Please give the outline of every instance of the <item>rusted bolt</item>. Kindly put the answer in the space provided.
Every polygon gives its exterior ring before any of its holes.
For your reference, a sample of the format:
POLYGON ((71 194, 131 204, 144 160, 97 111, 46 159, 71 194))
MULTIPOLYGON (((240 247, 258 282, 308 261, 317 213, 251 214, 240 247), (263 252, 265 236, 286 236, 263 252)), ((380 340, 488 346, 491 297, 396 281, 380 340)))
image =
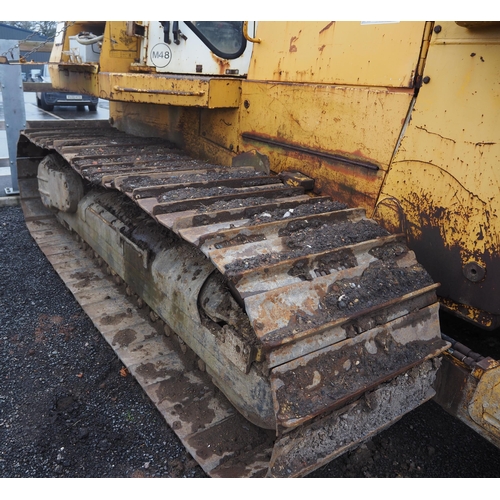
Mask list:
POLYGON ((250 107, 250 103, 247 99, 246 101, 245 99, 244 104, 245 109, 248 109, 250 107))
POLYGON ((205 372, 206 368, 206 364, 205 363, 202 359, 198 359, 197 364, 200 371, 205 372))
POLYGON ((486 268, 481 265, 475 262, 468 262, 463 268, 463 274, 469 281, 474 282, 478 282, 484 279, 486 272, 486 268))
POLYGON ((152 310, 150 310, 149 316, 152 322, 156 322, 159 318, 158 314, 152 310))
POLYGON ((440 25, 436 25, 434 28, 434 32, 437 34, 441 32, 442 31, 442 27, 440 25))
POLYGON ((430 78, 431 77, 427 76, 423 78, 423 82, 424 84, 428 84, 430 82, 430 78))

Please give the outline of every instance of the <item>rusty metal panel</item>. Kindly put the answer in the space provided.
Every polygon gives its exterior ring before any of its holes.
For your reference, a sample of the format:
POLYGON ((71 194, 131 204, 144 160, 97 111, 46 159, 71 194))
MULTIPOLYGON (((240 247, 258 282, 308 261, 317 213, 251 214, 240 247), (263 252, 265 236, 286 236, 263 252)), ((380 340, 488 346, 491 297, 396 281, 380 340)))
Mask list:
POLYGON ((469 413, 476 423, 485 428, 485 430, 495 436, 495 440, 500 440, 500 362, 491 360, 487 369, 482 374, 475 392, 469 405, 469 413))
POLYGON ((213 108, 238 108, 240 96, 240 82, 234 79, 201 77, 183 77, 169 75, 168 79, 163 75, 140 73, 141 74, 127 73, 100 72, 98 81, 100 97, 110 100, 180 106, 189 106, 213 108))
POLYGON ((315 179, 315 191, 330 195, 335 200, 343 201, 349 205, 373 208, 396 144, 411 101, 411 93, 406 91, 395 91, 385 88, 379 88, 309 84, 275 84, 247 81, 242 84, 242 99, 248 106, 241 109, 240 127, 242 135, 242 150, 256 149, 269 157, 273 170, 278 172, 293 170, 315 179), (298 103, 302 105, 291 107, 291 103, 298 103))
POLYGON ((353 84, 370 86, 409 87, 413 84, 414 71, 417 65, 424 31, 425 22, 374 23, 324 21, 312 22, 297 21, 293 22, 259 22, 256 35, 264 41, 255 45, 249 72, 248 79, 288 82, 310 82, 340 84, 353 84))
POLYGON ((378 202, 375 216, 391 230, 406 229, 410 246, 436 282, 440 282, 439 296, 472 308, 463 307, 455 308, 471 319, 493 327, 494 320, 486 318, 480 309, 499 316, 500 305, 496 294, 500 277, 500 210, 498 158, 500 154, 500 132, 498 128, 500 64, 498 53, 500 33, 496 27, 471 31, 452 22, 436 22, 425 66, 424 77, 408 127, 392 164, 378 202))

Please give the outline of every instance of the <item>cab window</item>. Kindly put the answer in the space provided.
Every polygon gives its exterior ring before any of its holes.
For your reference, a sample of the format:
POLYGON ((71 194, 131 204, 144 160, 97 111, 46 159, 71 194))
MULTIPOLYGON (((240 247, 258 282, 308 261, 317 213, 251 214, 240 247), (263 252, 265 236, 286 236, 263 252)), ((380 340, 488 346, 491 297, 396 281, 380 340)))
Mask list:
POLYGON ((244 51, 246 47, 246 40, 243 34, 243 21, 191 21, 193 22, 185 22, 210 49, 213 53, 222 58, 227 59, 234 59, 240 56, 244 51))

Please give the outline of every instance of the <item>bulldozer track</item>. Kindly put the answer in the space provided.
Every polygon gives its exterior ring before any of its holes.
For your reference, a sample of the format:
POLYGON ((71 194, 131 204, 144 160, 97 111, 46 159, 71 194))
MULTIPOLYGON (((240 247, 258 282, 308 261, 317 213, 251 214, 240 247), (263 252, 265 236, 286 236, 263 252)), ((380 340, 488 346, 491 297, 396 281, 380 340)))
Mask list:
MULTIPOLYGON (((431 332, 439 331, 435 287, 406 246, 403 235, 390 235, 366 217, 363 209, 351 209, 287 183, 258 163, 229 168, 192 159, 162 140, 131 137, 99 122, 63 123, 28 127, 20 140, 18 166, 21 201, 28 228, 46 256, 85 311, 205 472, 213 477, 300 476, 311 471, 372 436, 432 396, 429 385, 437 367, 437 357, 448 345, 431 332), (259 364, 258 377, 269 378, 277 432, 264 429, 244 419, 217 387, 221 381, 186 345, 197 348, 171 325, 177 336, 157 318, 167 319, 152 303, 150 314, 138 308, 129 283, 118 278, 119 270, 110 269, 108 274, 99 266, 101 251, 87 247, 85 235, 71 235, 71 218, 56 215, 40 199, 37 165, 42 157, 56 152, 98 194, 87 202, 88 213, 116 229, 135 253, 139 267, 148 268, 148 252, 127 236, 128 227, 104 207, 116 197, 157 223, 163 232, 183 241, 178 254, 194 253, 193 261, 200 267, 185 270, 180 284, 204 279, 217 269, 238 303, 246 312, 252 331, 224 338, 217 344, 242 379, 259 364), (394 415, 384 415, 383 406, 393 399, 394 415), (351 368, 353 354, 363 369, 351 368), (395 390, 405 394, 404 399, 395 396, 395 390)), ((210 315, 210 292, 206 312, 210 315)))

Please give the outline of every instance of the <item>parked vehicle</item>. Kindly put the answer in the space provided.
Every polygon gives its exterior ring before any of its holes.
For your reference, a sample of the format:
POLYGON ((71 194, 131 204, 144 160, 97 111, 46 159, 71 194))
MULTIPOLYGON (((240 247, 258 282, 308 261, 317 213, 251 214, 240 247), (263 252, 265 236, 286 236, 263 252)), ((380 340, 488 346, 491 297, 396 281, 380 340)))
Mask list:
MULTIPOLYGON (((94 112, 97 110, 98 98, 90 95, 80 94, 73 92, 67 92, 54 90, 47 92, 36 92, 37 106, 46 111, 52 111, 55 106, 76 106, 78 111, 84 111, 86 106, 88 106, 90 112, 94 112)), ((38 79, 32 81, 39 81, 49 83, 51 82, 50 75, 48 69, 48 65, 44 65, 41 75, 37 75, 38 79)))

